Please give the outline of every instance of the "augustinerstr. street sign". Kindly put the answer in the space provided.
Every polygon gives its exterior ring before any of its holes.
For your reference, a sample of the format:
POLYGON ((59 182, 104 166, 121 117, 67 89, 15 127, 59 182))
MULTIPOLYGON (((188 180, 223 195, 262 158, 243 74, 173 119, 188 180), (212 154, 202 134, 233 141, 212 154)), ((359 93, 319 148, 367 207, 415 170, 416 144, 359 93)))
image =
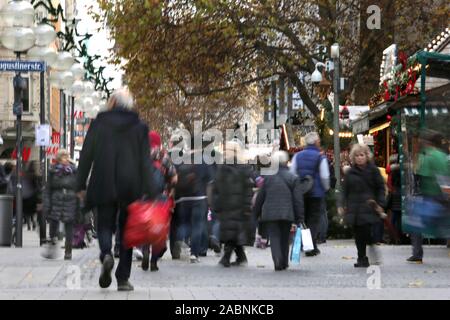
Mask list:
POLYGON ((46 67, 44 62, 35 61, 13 60, 0 60, 0 72, 25 72, 23 73, 30 72, 44 72, 46 67))

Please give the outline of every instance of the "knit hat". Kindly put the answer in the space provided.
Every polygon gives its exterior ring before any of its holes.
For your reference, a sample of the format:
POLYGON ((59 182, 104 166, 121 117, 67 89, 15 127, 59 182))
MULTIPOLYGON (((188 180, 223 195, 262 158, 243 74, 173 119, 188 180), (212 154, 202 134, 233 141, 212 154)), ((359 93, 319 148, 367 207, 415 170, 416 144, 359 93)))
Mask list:
POLYGON ((151 149, 153 149, 161 146, 161 137, 156 131, 152 131, 148 133, 149 141, 151 149))

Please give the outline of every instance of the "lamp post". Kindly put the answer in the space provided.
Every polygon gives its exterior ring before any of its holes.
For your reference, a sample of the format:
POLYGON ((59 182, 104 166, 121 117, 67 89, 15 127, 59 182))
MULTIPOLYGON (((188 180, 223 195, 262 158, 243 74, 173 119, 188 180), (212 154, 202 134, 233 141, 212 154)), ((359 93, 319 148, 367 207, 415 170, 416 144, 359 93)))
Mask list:
POLYGON ((331 46, 331 58, 333 59, 334 67, 333 79, 334 101, 334 112, 333 116, 334 138, 334 166, 336 181, 336 193, 340 192, 341 181, 340 172, 340 156, 339 123, 339 92, 340 88, 339 59, 339 44, 336 43, 331 46))
POLYGON ((334 70, 333 75, 334 106, 333 115, 333 134, 334 156, 334 166, 336 182, 336 193, 340 192, 341 183, 340 166, 340 144, 339 133, 340 129, 339 124, 339 94, 340 88, 339 59, 339 45, 336 43, 331 46, 331 57, 333 60, 333 65, 328 65, 321 62, 316 63, 315 71, 311 75, 311 81, 320 87, 319 94, 322 98, 326 98, 328 94, 329 82, 323 77, 321 72, 317 68, 321 66, 328 69, 328 71, 334 70))
MULTIPOLYGON (((0 41, 4 47, 15 52, 17 60, 20 60, 21 54, 26 53, 35 43, 35 34, 32 28, 34 23, 34 8, 29 2, 22 0, 15 0, 8 3, 2 8, 0 16, 3 21, 4 29, 0 37, 0 41)), ((22 247, 22 221, 23 217, 22 194, 22 124, 23 102, 23 94, 27 87, 25 80, 22 78, 20 72, 16 72, 13 82, 14 90, 14 99, 13 112, 16 117, 16 147, 17 153, 16 176, 16 243, 16 247, 22 247)))

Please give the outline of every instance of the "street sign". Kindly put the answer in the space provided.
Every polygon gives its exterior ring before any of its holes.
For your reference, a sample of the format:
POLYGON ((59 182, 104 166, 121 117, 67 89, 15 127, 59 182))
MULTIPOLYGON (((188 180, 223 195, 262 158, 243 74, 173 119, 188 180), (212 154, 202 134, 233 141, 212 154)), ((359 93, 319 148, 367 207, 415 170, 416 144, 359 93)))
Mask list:
POLYGON ((42 72, 46 70, 46 67, 45 62, 35 61, 13 60, 0 60, 0 72, 25 72, 23 73, 30 72, 42 72))
POLYGON ((50 126, 45 124, 43 125, 37 125, 35 128, 35 140, 36 146, 41 146, 48 147, 50 144, 50 126))

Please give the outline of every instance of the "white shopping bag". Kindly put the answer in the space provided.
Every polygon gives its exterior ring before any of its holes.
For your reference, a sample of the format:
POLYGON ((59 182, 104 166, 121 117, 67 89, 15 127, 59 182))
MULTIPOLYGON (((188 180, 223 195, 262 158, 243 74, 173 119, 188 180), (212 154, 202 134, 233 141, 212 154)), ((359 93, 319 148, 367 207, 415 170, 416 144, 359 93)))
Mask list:
POLYGON ((314 247, 310 230, 306 228, 301 230, 302 240, 302 247, 304 252, 308 252, 314 250, 314 247))

